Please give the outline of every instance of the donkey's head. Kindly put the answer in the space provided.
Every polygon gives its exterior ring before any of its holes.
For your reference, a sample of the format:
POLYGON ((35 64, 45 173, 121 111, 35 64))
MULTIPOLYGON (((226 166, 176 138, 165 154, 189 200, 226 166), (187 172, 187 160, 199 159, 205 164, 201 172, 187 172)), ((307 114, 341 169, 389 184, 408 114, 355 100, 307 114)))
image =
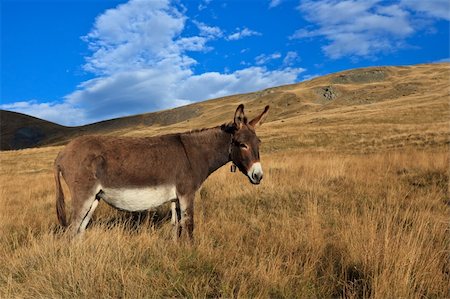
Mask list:
POLYGON ((248 177, 251 183, 258 185, 263 177, 263 173, 260 161, 259 148, 261 141, 256 135, 255 128, 262 123, 268 112, 270 106, 266 106, 263 112, 259 116, 248 122, 244 112, 244 105, 240 104, 235 112, 234 121, 234 131, 230 151, 230 156, 232 161, 239 169, 243 173, 248 177))

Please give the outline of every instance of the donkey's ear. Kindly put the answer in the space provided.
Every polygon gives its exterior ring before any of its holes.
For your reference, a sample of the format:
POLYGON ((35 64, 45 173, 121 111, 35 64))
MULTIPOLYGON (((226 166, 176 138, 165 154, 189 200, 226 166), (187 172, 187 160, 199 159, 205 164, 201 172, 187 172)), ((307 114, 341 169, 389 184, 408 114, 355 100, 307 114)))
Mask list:
POLYGON ((247 119, 245 116, 244 110, 244 106, 245 105, 241 104, 237 107, 234 117, 234 123, 237 129, 239 129, 243 126, 242 125, 247 123, 247 119))
POLYGON ((267 105, 264 109, 264 110, 260 115, 256 117, 252 120, 248 124, 255 128, 257 126, 262 124, 267 116, 269 108, 269 105, 267 105))

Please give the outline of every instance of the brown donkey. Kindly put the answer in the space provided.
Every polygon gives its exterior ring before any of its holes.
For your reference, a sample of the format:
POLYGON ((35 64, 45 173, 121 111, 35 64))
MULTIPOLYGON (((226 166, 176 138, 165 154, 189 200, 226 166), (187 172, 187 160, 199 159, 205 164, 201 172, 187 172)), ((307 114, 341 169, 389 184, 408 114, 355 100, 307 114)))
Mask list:
POLYGON ((141 211, 156 207, 168 202, 172 202, 172 222, 174 226, 174 236, 177 240, 184 228, 192 240, 194 223, 194 199, 195 193, 210 174, 222 166, 231 161, 246 175, 252 184, 259 184, 263 176, 259 153, 260 141, 256 135, 255 128, 267 114, 269 106, 256 118, 247 123, 242 103, 236 110, 233 122, 217 127, 184 133, 145 138, 114 137, 104 136, 85 136, 74 139, 59 153, 55 161, 54 170, 56 185, 56 206, 58 219, 62 226, 68 226, 65 211, 64 196, 59 178, 61 173, 70 190, 72 201, 72 218, 71 228, 74 234, 83 233, 95 210, 100 199, 119 209, 129 211, 141 211))

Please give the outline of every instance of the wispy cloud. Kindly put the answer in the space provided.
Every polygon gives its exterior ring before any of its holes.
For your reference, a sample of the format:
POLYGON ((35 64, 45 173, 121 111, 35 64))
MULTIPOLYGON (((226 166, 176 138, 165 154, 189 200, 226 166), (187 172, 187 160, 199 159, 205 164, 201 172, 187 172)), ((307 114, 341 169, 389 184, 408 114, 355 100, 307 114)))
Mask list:
POLYGON ((311 80, 318 77, 319 77, 323 75, 315 74, 308 74, 310 75, 305 75, 302 77, 302 81, 306 81, 311 80))
POLYGON ((300 60, 300 58, 297 52, 293 51, 288 51, 286 55, 283 60, 283 65, 288 66, 290 66, 294 64, 300 60))
POLYGON ((355 0, 345 1, 331 1, 327 0, 317 1, 311 1, 302 1, 298 9, 303 13, 305 18, 312 23, 315 24, 313 29, 303 28, 296 31, 290 38, 295 39, 318 37, 324 37, 329 43, 322 48, 326 55, 334 59, 346 56, 372 56, 380 52, 392 51, 403 44, 403 39, 415 32, 408 20, 408 12, 397 5, 381 6, 376 3, 379 1, 359 1, 355 0))
POLYGON ((276 7, 281 4, 282 0, 270 0, 269 7, 269 8, 273 8, 276 7))
POLYGON ((450 21, 450 2, 446 0, 429 0, 425 1, 411 0, 401 0, 400 5, 406 8, 419 12, 423 13, 430 17, 435 18, 442 19, 450 21))
POLYGON ((251 30, 247 28, 239 29, 238 27, 237 30, 235 33, 228 35, 227 39, 230 40, 238 40, 246 37, 255 36, 259 36, 263 35, 259 32, 251 30))
POLYGON ((267 55, 265 54, 257 55, 259 56, 255 57, 255 61, 257 65, 262 65, 268 63, 269 61, 276 60, 281 58, 281 54, 277 52, 275 53, 267 55))
POLYGON ((34 116, 45 120, 49 120, 57 123, 62 124, 69 126, 79 125, 81 120, 86 119, 86 115, 84 110, 79 108, 74 107, 72 104, 66 102, 62 103, 54 102, 45 102, 34 100, 24 101, 7 104, 0 105, 1 109, 19 112, 34 116))
POLYGON ((198 21, 194 21, 192 22, 196 25, 200 32, 199 31, 200 36, 202 36, 213 39, 215 38, 219 38, 223 36, 223 32, 222 31, 219 27, 215 26, 209 26, 204 23, 198 21))
POLYGON ((450 62, 450 57, 446 58, 440 59, 436 61, 433 61, 437 63, 450 62))
POLYGON ((301 60, 297 52, 293 51, 288 51, 284 57, 281 53, 277 52, 275 52, 271 54, 261 54, 257 56, 254 58, 256 65, 266 65, 275 63, 275 61, 279 61, 282 57, 282 60, 280 64, 283 67, 291 67, 301 60))
POLYGON ((212 0, 203 0, 198 6, 197 8, 200 12, 201 11, 207 8, 209 4, 212 0))
POLYGON ((344 1, 330 0, 321 0, 315 1, 303 0, 298 7, 304 18, 312 24, 308 27, 299 29, 289 38, 294 39, 324 38, 328 43, 321 48, 326 55, 334 60, 345 56, 356 57, 374 57, 380 53, 392 52, 407 45, 407 39, 420 29, 412 23, 413 14, 421 13, 425 16, 449 20, 449 3, 445 0, 430 0, 426 1, 402 0, 396 2, 375 0, 348 0, 344 1))
POLYGON ((185 95, 191 95, 199 100, 206 100, 204 99, 219 97, 236 93, 243 93, 262 89, 267 87, 296 82, 299 74, 305 71, 303 68, 287 68, 279 70, 269 70, 264 67, 250 67, 228 74, 223 74, 214 72, 210 72, 195 76, 189 77, 180 88, 179 93, 185 95))

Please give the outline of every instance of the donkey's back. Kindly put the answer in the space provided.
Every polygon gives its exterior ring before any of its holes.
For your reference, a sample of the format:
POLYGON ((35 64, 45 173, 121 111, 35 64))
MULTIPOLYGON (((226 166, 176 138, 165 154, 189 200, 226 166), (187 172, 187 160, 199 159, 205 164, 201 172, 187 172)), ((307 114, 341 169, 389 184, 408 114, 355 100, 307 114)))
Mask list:
POLYGON ((187 164, 184 151, 176 135, 151 138, 135 138, 100 136, 84 136, 76 138, 61 151, 55 163, 60 169, 67 183, 84 182, 85 184, 94 179, 104 186, 121 187, 147 185, 156 185, 166 182, 175 183, 179 171, 186 171, 187 164))

